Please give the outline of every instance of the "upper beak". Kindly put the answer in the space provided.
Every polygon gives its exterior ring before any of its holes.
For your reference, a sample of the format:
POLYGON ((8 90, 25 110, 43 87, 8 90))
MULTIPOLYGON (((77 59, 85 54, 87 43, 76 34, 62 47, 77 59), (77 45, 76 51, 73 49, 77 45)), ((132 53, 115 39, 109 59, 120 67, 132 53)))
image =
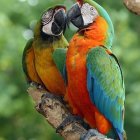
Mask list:
POLYGON ((56 13, 54 17, 54 21, 52 25, 53 25, 52 28, 52 32, 55 34, 59 34, 65 29, 66 23, 66 18, 65 9, 61 8, 62 9, 59 9, 57 13, 56 13))
POLYGON ((82 17, 81 10, 78 4, 79 3, 77 3, 73 5, 71 9, 67 12, 67 23, 72 22, 76 27, 80 28, 84 26, 83 18, 82 17))

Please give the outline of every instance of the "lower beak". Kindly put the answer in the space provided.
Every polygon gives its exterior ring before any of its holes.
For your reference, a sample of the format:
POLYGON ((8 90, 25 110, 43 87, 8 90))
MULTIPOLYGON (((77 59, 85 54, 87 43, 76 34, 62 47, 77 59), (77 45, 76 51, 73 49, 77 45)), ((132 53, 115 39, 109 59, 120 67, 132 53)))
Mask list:
POLYGON ((81 10, 78 4, 79 3, 77 3, 73 5, 71 9, 67 12, 67 20, 68 24, 69 22, 73 22, 71 23, 73 24, 78 28, 80 28, 84 26, 83 18, 82 17, 81 10))

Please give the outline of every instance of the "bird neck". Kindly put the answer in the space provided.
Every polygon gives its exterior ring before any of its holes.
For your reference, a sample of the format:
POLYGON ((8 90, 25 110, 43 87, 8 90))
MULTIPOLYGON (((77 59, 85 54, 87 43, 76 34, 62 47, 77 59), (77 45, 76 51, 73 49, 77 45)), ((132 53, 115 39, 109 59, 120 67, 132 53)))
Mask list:
POLYGON ((100 16, 104 18, 108 25, 107 36, 105 42, 105 44, 106 48, 111 49, 113 43, 114 35, 114 27, 112 23, 112 21, 109 15, 105 9, 93 0, 79 0, 82 1, 85 3, 88 3, 94 7, 95 7, 98 12, 100 16))
POLYGON ((99 16, 97 18, 90 26, 83 29, 78 32, 80 34, 84 36, 84 37, 94 41, 98 43, 96 44, 99 44, 108 48, 110 47, 108 46, 112 46, 112 42, 110 40, 110 34, 111 36, 109 29, 109 27, 106 21, 103 17, 99 16))

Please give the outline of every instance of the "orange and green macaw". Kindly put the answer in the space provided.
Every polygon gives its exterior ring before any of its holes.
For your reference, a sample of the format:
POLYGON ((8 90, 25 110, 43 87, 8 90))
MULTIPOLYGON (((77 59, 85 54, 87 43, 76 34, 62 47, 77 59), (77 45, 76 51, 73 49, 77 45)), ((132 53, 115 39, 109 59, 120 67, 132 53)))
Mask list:
POLYGON ((23 69, 26 75, 27 79, 29 83, 33 82, 39 84, 44 85, 48 91, 57 95, 64 95, 66 89, 64 81, 62 77, 64 62, 65 62, 66 50, 68 43, 63 34, 66 24, 66 13, 65 15, 66 10, 64 6, 59 5, 49 9, 43 13, 41 19, 37 24, 34 33, 34 38, 29 41, 26 46, 23 53, 23 59, 22 61, 23 65, 23 69))
POLYGON ((90 126, 92 128, 97 129, 101 133, 111 138, 116 139, 123 140, 124 126, 124 110, 125 90, 123 77, 121 69, 117 59, 111 50, 114 34, 114 30, 111 19, 105 9, 98 4, 92 0, 77 0, 77 3, 68 11, 67 16, 67 20, 72 22, 79 30, 73 37, 69 44, 69 47, 66 58, 67 84, 67 92, 65 98, 69 103, 72 109, 73 114, 81 116, 90 126))

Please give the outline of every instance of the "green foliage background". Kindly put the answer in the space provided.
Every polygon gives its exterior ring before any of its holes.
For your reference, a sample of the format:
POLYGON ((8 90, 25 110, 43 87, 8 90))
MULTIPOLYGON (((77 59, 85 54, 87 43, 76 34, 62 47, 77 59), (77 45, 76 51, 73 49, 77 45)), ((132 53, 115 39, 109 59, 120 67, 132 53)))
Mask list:
MULTIPOLYGON (((37 20, 39 19, 42 12, 49 7, 56 4, 65 4, 69 9, 74 1, 70 0, 4 0, 0 0, 0 140, 59 140, 63 139, 60 136, 56 135, 54 130, 47 124, 44 118, 35 111, 33 103, 29 96, 26 93, 27 86, 25 80, 21 64, 22 52, 27 41, 33 34, 32 30, 37 20)), ((126 90, 126 106, 125 127, 129 140, 139 140, 140 138, 140 74, 140 17, 133 14, 128 11, 123 5, 122 0, 118 1, 106 0, 96 0, 100 4, 108 11, 113 21, 115 29, 115 39, 113 49, 119 60, 122 66, 125 80, 126 90)), ((72 31, 66 31, 66 35, 70 40, 72 33, 76 30, 72 27, 72 31)))

